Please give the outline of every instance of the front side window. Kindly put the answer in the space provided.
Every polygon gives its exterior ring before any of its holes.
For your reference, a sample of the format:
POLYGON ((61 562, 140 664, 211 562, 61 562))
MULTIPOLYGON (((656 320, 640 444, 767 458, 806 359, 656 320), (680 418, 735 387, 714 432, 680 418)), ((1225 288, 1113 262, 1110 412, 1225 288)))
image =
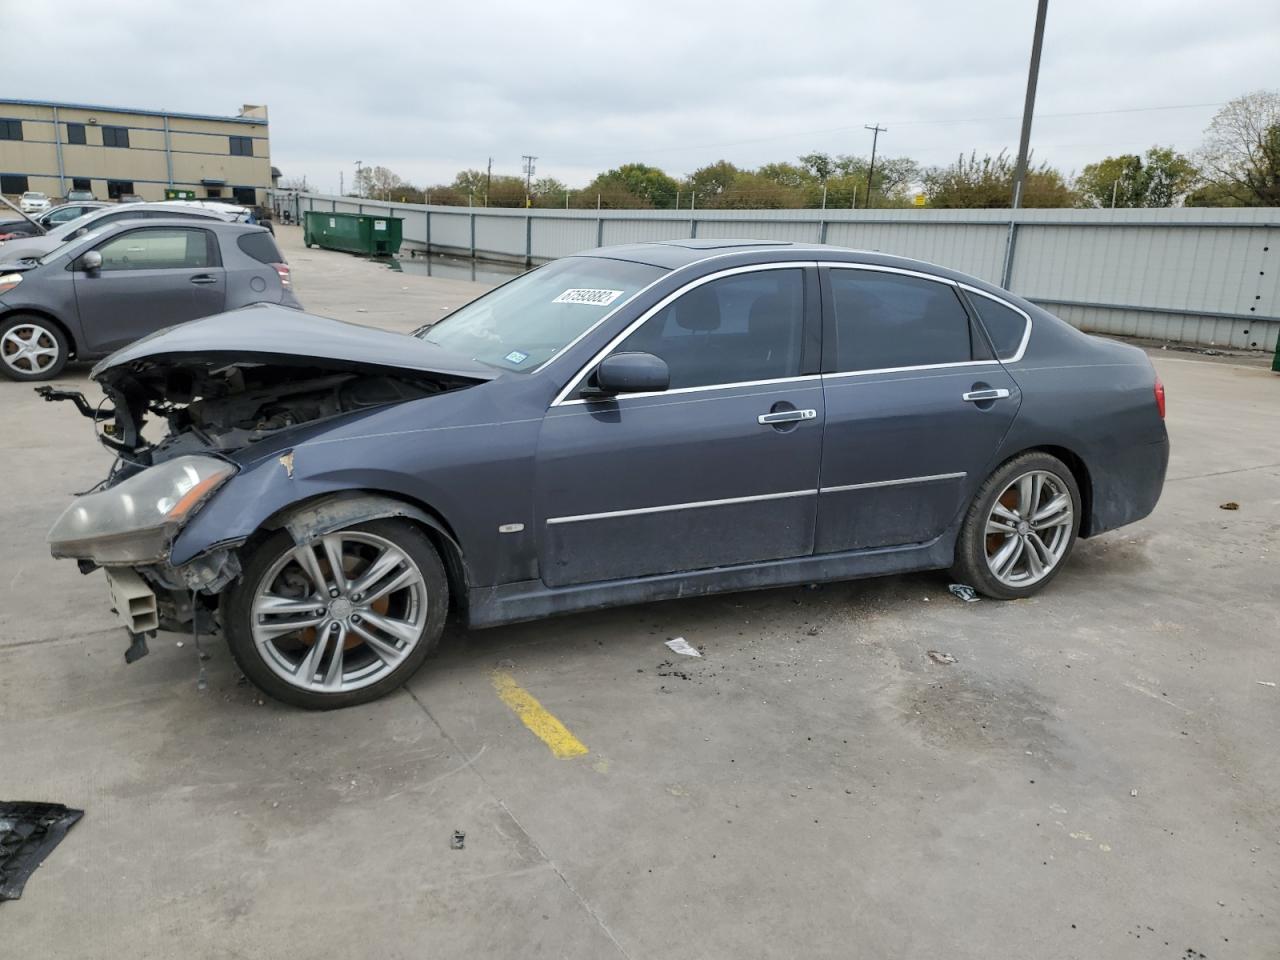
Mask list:
POLYGON ((213 265, 210 247, 211 235, 205 230, 177 228, 146 228, 133 231, 111 239, 96 248, 102 257, 102 271, 122 271, 127 270, 201 268, 213 265))
POLYGON ((666 272, 665 268, 634 262, 592 257, 566 257, 524 274, 414 334, 453 353, 511 372, 528 373, 549 359, 666 272))
POLYGON ((66 124, 67 140, 67 144, 74 144, 83 145, 87 143, 85 125, 82 123, 69 123, 66 124))
POLYGON ((831 269, 829 273, 836 332, 836 371, 847 372, 965 362, 975 359, 968 316, 952 285, 909 275, 858 269, 831 269))
POLYGON ((615 352, 644 352, 656 355, 668 363, 671 389, 795 377, 801 374, 804 318, 804 284, 802 268, 787 268, 736 274, 707 282, 693 288, 651 317, 619 345, 615 352))
POLYGON ((85 213, 84 209, 78 206, 72 205, 65 205, 56 208, 46 219, 46 224, 60 224, 77 219, 85 213))
POLYGON ((129 137, 129 129, 126 127, 110 126, 102 126, 103 145, 107 147, 112 147, 127 148, 130 146, 129 137))

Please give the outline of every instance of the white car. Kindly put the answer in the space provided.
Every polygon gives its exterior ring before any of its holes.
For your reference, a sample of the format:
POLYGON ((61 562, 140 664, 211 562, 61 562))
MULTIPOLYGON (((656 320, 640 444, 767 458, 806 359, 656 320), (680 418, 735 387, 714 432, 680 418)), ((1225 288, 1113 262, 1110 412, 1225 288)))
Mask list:
POLYGON ((20 196, 20 209, 22 213, 33 214, 42 213, 51 209, 52 203, 48 196, 41 192, 27 191, 20 196))

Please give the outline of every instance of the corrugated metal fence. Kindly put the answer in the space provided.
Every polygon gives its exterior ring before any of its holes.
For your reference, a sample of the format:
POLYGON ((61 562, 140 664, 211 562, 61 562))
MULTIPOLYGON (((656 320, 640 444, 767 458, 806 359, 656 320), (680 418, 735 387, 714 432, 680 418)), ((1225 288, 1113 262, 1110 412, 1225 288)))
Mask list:
POLYGON ((823 243, 886 252, 945 265, 1003 286, 1042 305, 1085 330, 1197 344, 1274 350, 1280 330, 1280 209, 1231 209, 1019 210, 1012 218, 1009 210, 833 210, 707 211, 498 209, 389 203, 304 193, 289 201, 295 215, 309 209, 401 216, 408 248, 535 264, 597 246, 664 239, 745 237, 823 243))

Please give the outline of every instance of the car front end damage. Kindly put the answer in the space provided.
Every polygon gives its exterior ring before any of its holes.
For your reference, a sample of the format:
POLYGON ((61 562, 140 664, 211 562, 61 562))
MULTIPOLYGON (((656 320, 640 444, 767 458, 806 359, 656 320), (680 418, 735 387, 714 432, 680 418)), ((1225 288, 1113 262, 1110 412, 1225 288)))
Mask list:
MULTIPOLYGON (((97 365, 91 375, 103 390, 106 400, 95 406, 79 392, 43 387, 36 389, 48 401, 69 401, 93 423, 98 441, 116 456, 106 479, 75 498, 51 528, 48 539, 53 557, 77 560, 82 573, 104 570, 114 610, 130 636, 129 662, 146 653, 146 639, 157 630, 207 634, 219 630, 220 595, 240 576, 246 536, 213 534, 174 563, 174 544, 191 522, 216 497, 254 497, 254 481, 236 486, 235 478, 265 458, 278 465, 282 477, 293 478, 293 448, 331 425, 391 406, 471 386, 488 378, 482 370, 455 369, 411 353, 420 340, 358 328, 339 349, 314 350, 303 353, 228 351, 223 338, 236 335, 224 329, 204 348, 191 337, 198 320, 139 342, 97 365), (389 366, 376 343, 374 358, 362 357, 361 340, 391 337, 402 351, 403 367, 389 366)), ((326 325, 347 326, 290 311, 289 325, 316 320, 315 334, 326 333, 326 325)), ((395 513, 385 504, 368 505, 374 516, 395 513)), ((281 337, 299 343, 295 332, 279 331, 281 337)), ((249 511, 246 505, 225 504, 236 513, 249 511)), ((210 319, 227 325, 228 314, 210 319)))

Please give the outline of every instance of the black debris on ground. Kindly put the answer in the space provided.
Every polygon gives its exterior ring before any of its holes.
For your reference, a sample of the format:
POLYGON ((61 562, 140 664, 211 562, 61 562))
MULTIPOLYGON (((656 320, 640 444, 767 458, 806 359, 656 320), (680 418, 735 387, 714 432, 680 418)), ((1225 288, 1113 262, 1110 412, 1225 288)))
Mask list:
POLYGON ((0 801, 0 901, 17 899, 21 897, 26 880, 65 836, 67 832, 84 815, 82 810, 68 809, 65 805, 15 801, 0 801))

